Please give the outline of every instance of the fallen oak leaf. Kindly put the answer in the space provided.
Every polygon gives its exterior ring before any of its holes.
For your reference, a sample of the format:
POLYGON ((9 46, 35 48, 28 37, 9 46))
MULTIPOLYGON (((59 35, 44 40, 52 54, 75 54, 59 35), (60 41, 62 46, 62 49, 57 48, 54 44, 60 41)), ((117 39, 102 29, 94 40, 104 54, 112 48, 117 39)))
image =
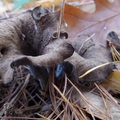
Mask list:
POLYGON ((68 27, 67 28, 69 34, 71 38, 75 38, 73 37, 83 34, 87 34, 91 35, 91 34, 95 33, 93 39, 97 44, 101 44, 105 46, 106 46, 106 38, 107 34, 111 31, 115 31, 119 34, 120 33, 119 28, 120 25, 118 21, 119 21, 120 15, 120 11, 119 6, 120 8, 119 1, 117 0, 113 3, 109 3, 108 1, 104 0, 97 0, 95 1, 96 5, 96 11, 94 13, 90 14, 84 12, 80 10, 80 9, 66 4, 65 8, 64 17, 68 27))

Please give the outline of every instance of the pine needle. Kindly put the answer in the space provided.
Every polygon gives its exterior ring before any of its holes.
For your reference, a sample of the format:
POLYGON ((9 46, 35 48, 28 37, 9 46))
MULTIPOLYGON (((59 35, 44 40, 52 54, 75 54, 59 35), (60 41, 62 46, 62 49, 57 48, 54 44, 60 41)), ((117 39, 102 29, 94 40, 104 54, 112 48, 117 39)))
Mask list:
POLYGON ((77 91, 80 95, 86 104, 87 106, 89 104, 90 105, 97 110, 102 114, 104 114, 101 110, 88 101, 79 89, 68 79, 68 80, 70 83, 75 89, 76 91, 77 89, 77 91))
POLYGON ((77 116, 81 118, 81 120, 85 120, 84 119, 80 114, 77 109, 74 108, 74 107, 68 100, 61 92, 55 84, 52 84, 53 86, 61 96, 64 100, 70 107, 76 114, 77 116))
POLYGON ((100 85, 98 86, 95 82, 95 85, 98 89, 103 95, 114 103, 115 103, 118 108, 120 108, 119 104, 118 106, 118 101, 113 98, 111 94, 109 94, 105 88, 100 85))
POLYGON ((80 76, 79 77, 79 78, 83 78, 84 77, 93 71, 104 66, 114 63, 115 62, 108 62, 97 66, 93 68, 92 68, 80 76))

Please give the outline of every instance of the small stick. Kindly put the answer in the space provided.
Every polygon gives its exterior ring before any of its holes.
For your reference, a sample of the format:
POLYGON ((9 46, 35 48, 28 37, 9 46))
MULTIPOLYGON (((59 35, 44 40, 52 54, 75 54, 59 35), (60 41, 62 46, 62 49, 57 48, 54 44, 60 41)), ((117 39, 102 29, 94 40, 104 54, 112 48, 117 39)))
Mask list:
POLYGON ((58 38, 60 38, 60 34, 62 21, 64 13, 65 5, 65 0, 63 0, 62 3, 62 7, 60 17, 58 28, 58 38))

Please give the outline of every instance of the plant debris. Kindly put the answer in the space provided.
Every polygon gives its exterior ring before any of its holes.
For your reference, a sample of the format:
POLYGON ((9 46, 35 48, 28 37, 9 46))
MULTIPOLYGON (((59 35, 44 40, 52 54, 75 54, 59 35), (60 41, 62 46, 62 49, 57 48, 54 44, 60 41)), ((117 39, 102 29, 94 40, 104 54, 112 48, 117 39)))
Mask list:
MULTIPOLYGON (((0 47, 1 51, 1 66, 0 73, 1 77, 0 90, 0 119, 3 120, 49 120, 92 120, 105 120, 103 119, 112 120, 118 120, 120 117, 120 100, 119 93, 120 95, 119 66, 120 57, 119 50, 120 42, 119 38, 118 33, 113 31, 109 31, 107 39, 109 47, 108 48, 98 45, 93 41, 96 37, 95 32, 89 30, 93 28, 90 27, 88 30, 89 35, 82 32, 78 35, 77 33, 73 34, 76 30, 78 31, 79 24, 79 22, 76 22, 78 25, 77 27, 72 24, 76 19, 69 20, 66 15, 73 16, 66 13, 70 8, 74 11, 70 12, 73 13, 77 10, 76 14, 72 14, 75 16, 79 16, 77 19, 82 15, 78 8, 72 6, 66 5, 65 11, 64 13, 65 1, 63 1, 62 12, 61 16, 59 21, 60 12, 52 12, 47 9, 40 6, 19 15, 13 15, 8 19, 9 16, 5 17, 6 22, 3 20, 1 20, 1 38, 0 47), (62 17, 65 12, 65 19, 68 24, 68 34, 65 30, 65 24, 62 17), (72 33, 70 27, 70 25, 74 26, 72 33), (73 35, 76 35, 76 36, 73 40, 73 35), (72 36, 68 39, 68 35, 72 36)), ((108 5, 105 0, 102 5, 103 0, 95 2, 92 0, 92 11, 96 6, 97 12, 98 12, 98 3, 101 3, 100 5, 103 9, 103 4, 108 5)), ((84 7, 84 0, 80 3, 82 3, 82 7, 81 9, 85 10, 86 4, 84 7)), ((111 15, 119 15, 116 12, 111 15)), ((21 2, 20 5, 25 3, 21 2)), ((99 25, 99 23, 93 22, 99 25)), ((97 15, 99 13, 94 13, 97 15)), ((96 24, 92 24, 93 26, 96 24)))

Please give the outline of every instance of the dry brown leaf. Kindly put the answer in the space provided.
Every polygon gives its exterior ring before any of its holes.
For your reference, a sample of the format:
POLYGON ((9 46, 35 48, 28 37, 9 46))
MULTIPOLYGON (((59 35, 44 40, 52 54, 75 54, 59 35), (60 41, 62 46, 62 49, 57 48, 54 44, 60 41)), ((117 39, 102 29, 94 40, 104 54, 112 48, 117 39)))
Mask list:
POLYGON ((77 94, 73 97, 76 97, 74 98, 80 100, 81 105, 84 109, 86 111, 89 113, 90 113, 90 111, 87 106, 88 105, 94 115, 95 116, 103 120, 119 120, 120 116, 120 109, 112 102, 106 99, 105 100, 107 106, 105 108, 105 104, 102 98, 103 97, 101 97, 89 92, 83 92, 83 94, 90 103, 100 109, 104 114, 103 114, 89 104, 86 104, 80 96, 79 93, 77 96, 77 94), (108 110, 108 114, 107 112, 108 110))
POLYGON ((79 35, 83 34, 87 34, 91 35, 91 34, 95 33, 93 39, 96 43, 101 44, 105 46, 106 44, 106 38, 107 34, 111 31, 114 31, 120 34, 120 30, 119 32, 120 26, 120 21, 119 23, 120 15, 120 4, 119 0, 117 0, 113 3, 111 3, 106 0, 95 0, 96 6, 96 10, 95 12, 90 14, 91 13, 86 13, 80 10, 80 9, 66 4, 65 8, 64 17, 66 22, 68 26, 68 29, 69 37, 73 38, 79 35))

